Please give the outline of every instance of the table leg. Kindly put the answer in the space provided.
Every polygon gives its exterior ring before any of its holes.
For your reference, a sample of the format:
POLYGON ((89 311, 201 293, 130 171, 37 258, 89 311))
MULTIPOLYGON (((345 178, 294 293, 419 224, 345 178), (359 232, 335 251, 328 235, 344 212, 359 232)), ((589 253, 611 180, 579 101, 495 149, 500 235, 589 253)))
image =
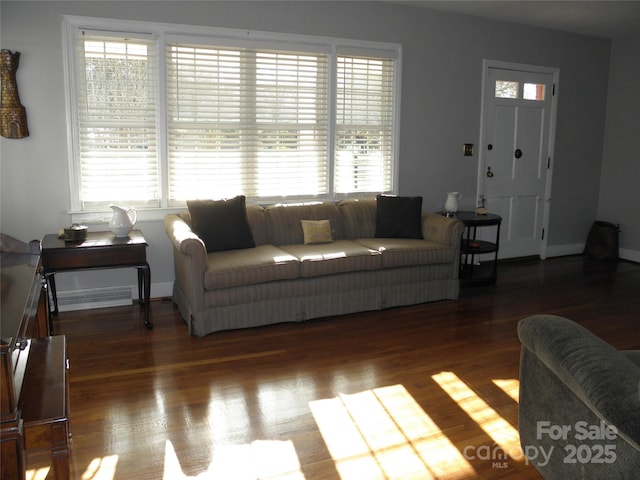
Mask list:
POLYGON ((138 296, 139 304, 142 305, 144 304, 144 294, 143 290, 144 284, 144 277, 141 266, 137 268, 138 286, 138 296))
POLYGON ((58 480, 67 480, 71 479, 70 472, 69 443, 68 439, 70 436, 68 420, 53 428, 53 434, 51 454, 52 465, 55 479, 58 480))
POLYGON ((144 307, 144 324, 150 331, 153 327, 153 325, 150 321, 150 268, 147 262, 146 264, 137 267, 138 271, 139 302, 144 307))
MULTIPOLYGON (((54 306, 52 312, 54 315, 58 315, 58 307, 57 294, 55 280, 55 272, 50 272, 45 274, 45 277, 51 291, 51 295, 53 300, 54 306)), ((47 303, 49 300, 47 297, 47 303)))

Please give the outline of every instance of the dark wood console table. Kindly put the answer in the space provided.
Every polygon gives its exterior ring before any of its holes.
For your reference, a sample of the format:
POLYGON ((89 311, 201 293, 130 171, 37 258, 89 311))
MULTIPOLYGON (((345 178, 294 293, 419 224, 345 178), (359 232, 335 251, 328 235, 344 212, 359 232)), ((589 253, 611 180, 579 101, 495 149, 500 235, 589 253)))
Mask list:
POLYGON ((89 232, 85 241, 79 243, 66 242, 55 234, 46 234, 42 242, 42 264, 44 268, 44 273, 50 287, 54 305, 53 313, 58 314, 58 307, 55 280, 55 273, 64 271, 131 267, 135 267, 138 272, 138 289, 140 305, 144 307, 144 325, 151 330, 153 326, 149 318, 150 288, 150 268, 146 258, 147 241, 139 230, 132 230, 127 237, 116 237, 112 232, 89 232))

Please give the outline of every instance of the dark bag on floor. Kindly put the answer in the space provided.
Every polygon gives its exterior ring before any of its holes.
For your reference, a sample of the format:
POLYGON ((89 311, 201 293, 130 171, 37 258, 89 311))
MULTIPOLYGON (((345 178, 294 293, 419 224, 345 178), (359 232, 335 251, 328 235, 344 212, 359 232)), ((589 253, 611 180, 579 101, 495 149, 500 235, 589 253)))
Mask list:
POLYGON ((615 261, 619 260, 619 240, 618 235, 620 230, 618 225, 602 221, 595 221, 589 232, 583 253, 593 259, 607 261, 615 261))

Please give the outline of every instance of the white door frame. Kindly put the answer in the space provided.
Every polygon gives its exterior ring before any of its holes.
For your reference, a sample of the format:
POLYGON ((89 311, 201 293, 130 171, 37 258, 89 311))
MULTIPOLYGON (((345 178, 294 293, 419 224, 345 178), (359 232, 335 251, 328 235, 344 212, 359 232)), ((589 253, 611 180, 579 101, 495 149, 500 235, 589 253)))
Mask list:
POLYGON ((522 64, 495 60, 483 59, 482 86, 480 128, 478 169, 477 178, 477 192, 476 196, 478 203, 480 196, 484 193, 485 157, 486 148, 484 119, 485 113, 485 91, 489 68, 547 74, 553 76, 553 87, 550 117, 548 151, 548 165, 545 190, 542 228, 544 233, 540 245, 540 258, 545 259, 547 255, 548 226, 550 213, 552 177, 554 162, 554 151, 556 126, 557 100, 559 92, 559 68, 522 64))

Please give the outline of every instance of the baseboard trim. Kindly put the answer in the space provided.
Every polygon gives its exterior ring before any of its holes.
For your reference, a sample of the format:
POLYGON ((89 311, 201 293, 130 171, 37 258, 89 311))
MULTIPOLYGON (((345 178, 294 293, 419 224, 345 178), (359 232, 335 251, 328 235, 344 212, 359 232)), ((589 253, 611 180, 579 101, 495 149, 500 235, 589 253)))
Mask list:
POLYGON ((619 253, 620 258, 626 260, 637 263, 640 263, 640 251, 628 249, 621 249, 620 248, 619 253))
POLYGON ((172 297, 173 293, 173 282, 161 282, 157 283, 151 283, 151 298, 159 298, 172 297))
POLYGON ((564 256, 580 254, 584 251, 584 242, 579 244, 557 245, 548 245, 546 251, 546 258, 553 257, 564 256))
MULTIPOLYGON (((582 254, 584 250, 584 244, 573 244, 569 245, 565 245, 547 246, 547 258, 552 257, 564 256, 582 254)), ((619 250, 619 258, 625 260, 631 261, 636 263, 640 263, 640 251, 621 248, 619 250)))

